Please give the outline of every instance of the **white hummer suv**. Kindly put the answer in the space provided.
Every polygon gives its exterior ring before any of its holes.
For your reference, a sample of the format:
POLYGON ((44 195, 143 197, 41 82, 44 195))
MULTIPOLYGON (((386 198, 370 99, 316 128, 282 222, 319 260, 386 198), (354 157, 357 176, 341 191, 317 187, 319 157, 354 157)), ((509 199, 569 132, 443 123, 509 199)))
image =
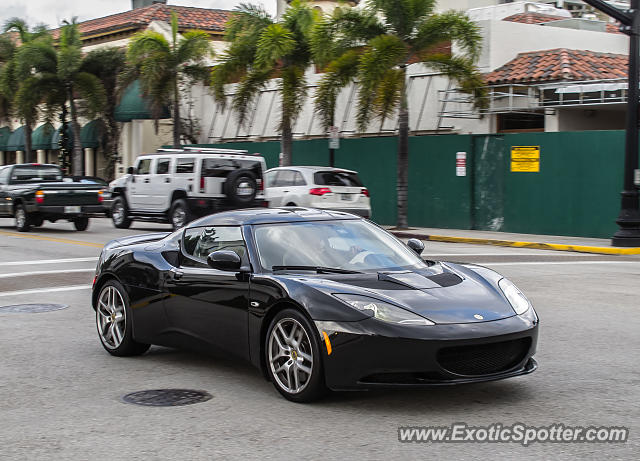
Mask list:
POLYGON ((157 153, 138 156, 135 167, 129 167, 126 175, 109 183, 112 194, 111 217, 116 228, 128 228, 133 220, 139 220, 171 223, 174 229, 180 228, 195 218, 220 211, 243 208, 266 206, 263 189, 263 174, 266 170, 266 161, 258 154, 249 154, 248 151, 228 149, 188 148, 181 149, 160 149, 157 153))

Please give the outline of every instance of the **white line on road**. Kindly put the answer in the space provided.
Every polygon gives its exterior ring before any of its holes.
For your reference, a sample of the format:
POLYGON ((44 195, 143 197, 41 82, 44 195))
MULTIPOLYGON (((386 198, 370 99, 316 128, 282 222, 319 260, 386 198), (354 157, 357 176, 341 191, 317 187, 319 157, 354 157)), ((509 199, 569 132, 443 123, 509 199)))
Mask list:
POLYGON ((545 261, 501 262, 473 262, 468 264, 474 264, 492 266, 526 265, 599 265, 632 264, 640 264, 640 260, 634 261, 592 261, 577 260, 573 261, 545 261))
POLYGON ((0 279, 5 278, 42 275, 55 274, 77 273, 82 272, 91 272, 95 271, 95 268, 85 268, 81 269, 69 269, 65 270, 45 271, 18 272, 16 273, 0 274, 0 279))
POLYGON ((84 262, 97 261, 99 257, 87 257, 83 258, 74 258, 60 259, 40 260, 28 261, 30 260, 22 261, 0 262, 0 266, 10 266, 33 265, 46 264, 65 263, 84 262))
POLYGON ((54 288, 42 288, 27 290, 4 292, 0 292, 0 297, 17 296, 44 293, 72 291, 88 289, 93 287, 90 285, 76 285, 72 286, 66 286, 54 288))

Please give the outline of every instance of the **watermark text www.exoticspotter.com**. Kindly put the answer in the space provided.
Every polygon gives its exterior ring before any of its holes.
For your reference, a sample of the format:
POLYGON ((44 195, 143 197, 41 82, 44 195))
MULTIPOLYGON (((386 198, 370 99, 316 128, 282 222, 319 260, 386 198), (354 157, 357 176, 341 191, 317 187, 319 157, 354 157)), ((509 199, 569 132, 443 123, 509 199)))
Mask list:
POLYGON ((518 422, 508 427, 498 423, 486 426, 470 426, 465 423, 455 423, 449 426, 398 427, 398 441, 408 443, 458 443, 463 442, 519 443, 525 447, 533 443, 624 443, 628 440, 629 429, 625 427, 605 426, 568 426, 561 424, 554 424, 547 426, 529 426, 518 422))

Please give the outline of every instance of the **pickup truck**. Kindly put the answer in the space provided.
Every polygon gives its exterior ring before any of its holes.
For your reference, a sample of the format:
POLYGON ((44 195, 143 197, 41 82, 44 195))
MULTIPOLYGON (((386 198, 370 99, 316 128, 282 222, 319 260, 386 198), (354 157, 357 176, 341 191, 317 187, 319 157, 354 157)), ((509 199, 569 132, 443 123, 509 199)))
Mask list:
POLYGON ((63 181, 63 172, 58 166, 49 164, 17 164, 0 167, 0 217, 13 217, 18 231, 24 232, 29 231, 32 226, 41 226, 45 219, 51 222, 59 220, 67 220, 73 223, 76 230, 83 231, 87 229, 89 224, 89 217, 94 214, 104 213, 103 199, 104 187, 99 184, 91 183, 67 182, 63 181))

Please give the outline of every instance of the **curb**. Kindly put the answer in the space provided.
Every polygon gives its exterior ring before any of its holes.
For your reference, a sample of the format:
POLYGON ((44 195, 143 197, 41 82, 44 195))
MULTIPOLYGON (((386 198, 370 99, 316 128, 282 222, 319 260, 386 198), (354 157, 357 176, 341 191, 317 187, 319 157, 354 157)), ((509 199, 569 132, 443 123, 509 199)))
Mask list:
POLYGON ((626 248, 601 247, 547 243, 503 240, 462 237, 457 237, 437 235, 430 235, 401 231, 394 231, 386 229, 397 237, 406 238, 416 238, 422 240, 455 243, 477 244, 510 247, 562 251, 614 255, 636 255, 640 254, 640 247, 626 248))

